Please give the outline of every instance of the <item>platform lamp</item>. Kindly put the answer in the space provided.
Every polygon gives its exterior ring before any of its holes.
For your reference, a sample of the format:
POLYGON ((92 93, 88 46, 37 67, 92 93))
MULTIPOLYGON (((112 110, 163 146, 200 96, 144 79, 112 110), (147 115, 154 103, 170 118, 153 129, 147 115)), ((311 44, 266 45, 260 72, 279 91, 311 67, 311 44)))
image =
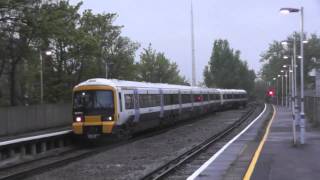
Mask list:
POLYGON ((305 122, 304 103, 304 59, 304 49, 303 45, 304 39, 304 9, 302 6, 300 9, 296 8, 281 8, 280 11, 281 14, 287 15, 291 13, 300 13, 300 29, 301 27, 300 36, 300 53, 301 57, 300 66, 301 90, 300 95, 301 100, 300 101, 301 106, 300 111, 300 142, 302 145, 305 144, 305 122))

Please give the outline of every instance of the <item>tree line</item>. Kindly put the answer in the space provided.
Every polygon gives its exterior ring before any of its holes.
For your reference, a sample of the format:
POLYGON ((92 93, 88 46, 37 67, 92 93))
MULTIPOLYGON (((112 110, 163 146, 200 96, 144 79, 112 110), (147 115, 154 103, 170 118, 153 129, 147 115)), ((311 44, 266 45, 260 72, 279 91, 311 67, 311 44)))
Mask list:
POLYGON ((240 57, 240 50, 235 50, 231 48, 228 41, 223 39, 219 39, 214 41, 212 52, 208 65, 205 67, 203 75, 204 75, 204 82, 207 87, 214 87, 232 89, 243 89, 247 90, 249 94, 253 91, 254 87, 254 83, 256 76, 254 71, 249 69, 246 61, 242 60, 240 57))
POLYGON ((50 1, 32 0, 28 1, 14 0, 7 1, 0 1, 0 105, 8 106, 36 104, 40 102, 40 70, 43 69, 44 89, 44 103, 53 103, 70 101, 72 87, 82 81, 92 78, 106 78, 106 64, 108 68, 108 78, 179 84, 187 84, 186 79, 180 75, 177 64, 170 61, 164 54, 153 49, 150 44, 140 55, 140 62, 135 62, 135 54, 140 45, 126 37, 121 35, 122 26, 115 25, 115 21, 118 15, 114 13, 95 14, 90 10, 84 10, 81 14, 79 10, 82 4, 71 5, 68 1, 50 1), (40 56, 43 62, 42 69, 40 63, 40 56), (48 50, 53 54, 47 55, 48 50))
MULTIPOLYGON (((177 64, 166 57, 164 53, 156 51, 151 44, 143 49, 139 57, 139 61, 135 63, 135 56, 140 44, 121 34, 123 26, 115 25, 115 21, 118 15, 114 13, 101 13, 95 14, 90 10, 79 11, 82 3, 71 5, 68 0, 54 1, 31 0, 27 1, 15 0, 0 1, 0 106, 30 105, 40 103, 40 71, 43 70, 44 103, 70 102, 72 89, 78 83, 91 78, 109 78, 127 80, 189 85, 185 77, 181 75, 177 64), (41 67, 40 58, 43 63, 41 67), (46 52, 51 52, 50 56, 46 52)), ((247 63, 240 58, 240 51, 231 49, 227 40, 216 40, 213 45, 212 54, 208 64, 204 70, 204 85, 208 87, 227 88, 231 89, 240 88, 251 92, 254 85, 255 74, 253 70, 249 70, 247 63)))
MULTIPOLYGON (((297 73, 297 82, 298 88, 300 85, 300 58, 299 60, 300 52, 300 35, 298 32, 294 32, 282 41, 274 41, 270 44, 268 48, 261 56, 261 60, 260 60, 263 64, 262 68, 259 73, 263 81, 268 82, 270 87, 275 87, 275 82, 272 78, 277 78, 278 75, 284 75, 284 73, 281 73, 281 70, 288 70, 288 68, 284 68, 283 65, 291 65, 291 59, 293 55, 293 43, 295 38, 296 44, 296 57, 297 55, 296 61, 297 69, 296 67, 297 73), (287 42, 287 46, 282 44, 283 41, 287 42), (287 55, 287 59, 283 58, 287 55)), ((320 46, 320 37, 315 34, 311 34, 308 38, 305 33, 304 38, 308 42, 304 46, 304 74, 305 88, 310 89, 314 89, 315 85, 315 80, 314 76, 310 76, 310 72, 315 68, 320 68, 320 50, 319 52, 320 46)), ((278 91, 278 94, 281 95, 281 91, 278 91)))

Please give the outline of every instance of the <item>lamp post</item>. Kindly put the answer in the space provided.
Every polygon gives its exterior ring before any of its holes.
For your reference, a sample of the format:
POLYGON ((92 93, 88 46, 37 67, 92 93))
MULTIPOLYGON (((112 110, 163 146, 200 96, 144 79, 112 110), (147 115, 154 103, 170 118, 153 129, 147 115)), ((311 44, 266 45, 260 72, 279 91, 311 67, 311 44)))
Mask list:
POLYGON ((285 76, 284 74, 285 80, 285 106, 288 107, 288 74, 286 69, 285 71, 285 76))
POLYGON ((304 103, 304 66, 303 68, 304 62, 304 38, 304 9, 302 6, 300 9, 294 8, 281 8, 280 11, 283 14, 296 13, 300 12, 300 29, 301 27, 300 36, 300 54, 301 58, 300 65, 301 90, 300 95, 301 100, 300 101, 300 142, 301 144, 305 144, 305 122, 304 103))
MULTIPOLYGON (((281 104, 280 103, 279 97, 280 99, 279 94, 280 94, 278 89, 280 89, 280 88, 278 85, 278 80, 281 76, 279 73, 277 76, 277 85, 279 88, 277 88, 277 95, 278 93, 277 100, 277 105, 281 104)), ((280 92, 281 92, 281 91, 280 90, 280 92)))
MULTIPOLYGON (((286 82, 287 86, 286 89, 287 87, 287 105, 288 107, 291 106, 293 116, 294 114, 294 109, 293 92, 294 89, 293 84, 293 77, 292 73, 293 75, 292 66, 290 65, 283 65, 283 68, 288 68, 285 70, 286 74, 287 75, 285 75, 288 82, 286 82)), ((294 116, 293 117, 294 119, 294 116)))
MULTIPOLYGON (((284 80, 284 75, 281 74, 280 76, 281 76, 281 105, 284 106, 284 82, 283 78, 284 80)), ((285 72, 282 70, 281 70, 281 73, 285 72)))
POLYGON ((274 84, 274 89, 275 87, 274 92, 274 96, 273 101, 275 101, 274 97, 275 98, 276 95, 277 97, 276 86, 277 78, 275 77, 273 78, 274 84))
MULTIPOLYGON (((43 59, 42 52, 41 49, 39 54, 40 64, 40 103, 43 104, 44 91, 43 82, 43 59)), ((47 56, 51 56, 52 54, 52 52, 50 51, 45 51, 45 53, 47 56)))

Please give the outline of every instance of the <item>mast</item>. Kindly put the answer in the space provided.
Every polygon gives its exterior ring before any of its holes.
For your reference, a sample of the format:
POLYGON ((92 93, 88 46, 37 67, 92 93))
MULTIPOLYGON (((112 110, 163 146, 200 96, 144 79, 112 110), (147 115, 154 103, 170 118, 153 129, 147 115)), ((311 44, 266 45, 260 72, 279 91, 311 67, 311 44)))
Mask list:
POLYGON ((192 50, 192 86, 196 86, 196 74, 195 70, 196 72, 195 67, 195 51, 194 36, 194 29, 193 14, 193 7, 192 0, 191 1, 191 44, 192 48, 191 46, 192 50))

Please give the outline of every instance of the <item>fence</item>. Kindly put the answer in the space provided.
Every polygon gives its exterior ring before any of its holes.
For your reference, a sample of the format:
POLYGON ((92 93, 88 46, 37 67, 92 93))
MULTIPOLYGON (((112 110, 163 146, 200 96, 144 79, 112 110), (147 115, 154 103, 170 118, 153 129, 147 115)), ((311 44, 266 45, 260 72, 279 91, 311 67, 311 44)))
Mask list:
POLYGON ((72 123, 71 108, 71 104, 46 104, 44 105, 37 105, 25 107, 12 107, 0 108, 0 136, 5 136, 17 134, 39 130, 51 128, 64 126, 68 126, 72 123))
POLYGON ((319 126, 320 122, 320 97, 316 97, 306 96, 305 99, 305 113, 309 122, 314 126, 319 126))

